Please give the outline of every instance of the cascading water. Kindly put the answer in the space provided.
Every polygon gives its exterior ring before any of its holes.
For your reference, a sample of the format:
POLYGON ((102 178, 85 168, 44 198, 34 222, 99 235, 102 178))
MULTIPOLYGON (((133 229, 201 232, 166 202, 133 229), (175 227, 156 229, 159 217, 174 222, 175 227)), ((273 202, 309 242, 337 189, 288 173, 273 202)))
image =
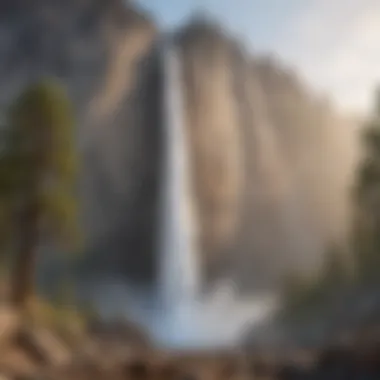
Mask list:
POLYGON ((195 218, 193 200, 191 194, 190 171, 190 161, 188 155, 188 141, 184 125, 180 62, 174 47, 169 41, 163 48, 163 63, 165 83, 164 94, 164 116, 165 134, 164 141, 166 142, 164 163, 160 244, 159 252, 161 259, 161 283, 162 297, 165 307, 172 308, 183 302, 190 302, 196 297, 199 281, 197 261, 198 255, 195 218))
POLYGON ((163 339, 179 345, 178 339, 187 342, 189 338, 185 332, 193 336, 192 328, 194 327, 193 313, 199 296, 198 289, 200 282, 198 264, 198 250, 196 228, 195 213, 191 188, 191 172, 188 148, 188 141, 184 124, 181 78, 181 64, 174 45, 168 38, 162 46, 162 57, 164 81, 164 102, 163 107, 164 115, 164 162, 162 178, 161 209, 159 232, 159 243, 160 271, 159 280, 160 298, 164 323, 159 328, 167 334, 163 339))

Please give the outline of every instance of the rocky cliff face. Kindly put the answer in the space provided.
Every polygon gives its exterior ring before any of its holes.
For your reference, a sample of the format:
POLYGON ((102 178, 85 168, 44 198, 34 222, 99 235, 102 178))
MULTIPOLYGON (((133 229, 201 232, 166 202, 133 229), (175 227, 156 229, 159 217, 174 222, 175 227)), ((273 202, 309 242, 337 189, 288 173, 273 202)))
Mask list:
POLYGON ((219 27, 205 20, 194 20, 179 33, 179 44, 182 54, 186 98, 187 122, 194 155, 194 173, 201 220, 204 267, 209 273, 233 273, 241 284, 260 286, 275 283, 279 273, 296 268, 308 270, 319 265, 326 247, 333 242, 343 242, 349 223, 349 193, 356 156, 355 140, 352 125, 334 112, 328 103, 310 93, 295 75, 273 59, 250 56, 239 43, 223 33, 219 27))
MULTIPOLYGON (((271 60, 251 57, 240 45, 211 22, 197 21, 178 31, 178 48, 182 58, 186 124, 189 134, 200 223, 203 266, 209 279, 224 272, 238 277, 243 284, 256 286, 276 283, 284 269, 301 264, 308 268, 320 257, 323 244, 342 237, 347 219, 347 191, 354 159, 352 134, 347 122, 338 116, 327 106, 312 96, 296 77, 271 60)), ((78 118, 78 139, 82 156, 82 171, 81 182, 84 224, 93 267, 122 273, 134 280, 151 279, 155 272, 155 228, 160 167, 162 127, 161 103, 163 80, 158 41, 160 37, 153 20, 122 0, 40 1, 32 6, 26 0, 2 1, 0 12, 0 71, 1 84, 0 103, 5 106, 26 83, 42 75, 55 75, 66 84, 76 106, 78 118)))
POLYGON ((205 261, 212 266, 218 259, 222 251, 230 248, 231 240, 236 230, 239 217, 239 208, 244 186, 244 164, 239 112, 234 91, 234 79, 231 64, 232 57, 229 44, 220 32, 212 26, 200 23, 183 30, 179 37, 179 43, 183 65, 183 81, 185 94, 186 124, 193 154, 193 173, 195 185, 194 193, 197 197, 202 249, 206 252, 205 261))

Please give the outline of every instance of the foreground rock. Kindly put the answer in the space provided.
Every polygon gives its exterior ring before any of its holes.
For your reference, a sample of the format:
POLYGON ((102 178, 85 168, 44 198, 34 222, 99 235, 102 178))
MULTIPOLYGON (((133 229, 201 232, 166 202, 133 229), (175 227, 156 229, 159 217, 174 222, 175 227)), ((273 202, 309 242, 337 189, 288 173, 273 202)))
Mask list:
POLYGON ((25 327, 20 324, 16 328, 9 330, 6 339, 1 339, 0 362, 0 369, 6 373, 16 376, 29 376, 34 375, 40 372, 42 368, 56 368, 67 365, 72 361, 72 351, 52 332, 45 328, 25 327))
MULTIPOLYGON (((170 355, 152 350, 132 350, 124 352, 124 356, 108 360, 104 357, 93 358, 79 355, 67 365, 54 368, 42 368, 35 373, 30 372, 25 379, 40 378, 66 380, 114 379, 159 380, 221 380, 226 379, 299 380, 363 380, 361 379, 376 380, 380 379, 379 356, 379 347, 369 347, 365 350, 357 351, 340 348, 330 349, 314 354, 314 362, 309 364, 301 363, 295 357, 286 361, 274 360, 257 356, 247 356, 240 353, 221 354, 201 353, 197 359, 193 354, 175 355, 170 355)), ((1 368, 1 372, 10 379, 21 378, 12 373, 1 368)))
POLYGON ((296 356, 282 360, 278 358, 262 357, 258 355, 250 356, 235 352, 228 353, 208 353, 202 352, 197 355, 191 354, 176 354, 168 355, 152 350, 136 352, 130 352, 122 358, 106 365, 104 361, 88 361, 82 360, 70 366, 50 374, 52 378, 61 379, 88 379, 92 378, 105 379, 125 379, 148 380, 152 379, 173 380, 225 380, 229 379, 296 380, 360 380, 364 379, 375 380, 380 379, 379 357, 379 345, 357 350, 341 347, 332 348, 317 352, 310 353, 313 359, 307 363, 296 356))
POLYGON ((27 378, 51 374, 72 377, 74 372, 91 375, 94 371, 107 373, 110 368, 120 369, 120 363, 143 351, 147 351, 150 344, 148 336, 133 324, 125 322, 101 323, 94 323, 89 327, 87 332, 82 332, 82 337, 75 340, 67 339, 60 330, 30 322, 22 322, 18 315, 8 307, 4 307, 0 314, 0 365, 0 375, 12 379, 27 378))
POLYGON ((8 332, 1 336, 0 361, 0 378, 12 380, 21 379, 84 380, 102 379, 159 380, 255 380, 259 379, 268 380, 380 380, 380 337, 369 333, 358 336, 350 343, 332 345, 322 348, 310 348, 294 349, 277 347, 277 351, 260 349, 255 351, 193 352, 166 352, 154 348, 146 335, 132 324, 117 322, 105 324, 98 322, 93 324, 84 343, 73 346, 68 345, 55 331, 45 328, 22 324, 15 313, 10 310, 5 309, 0 319, 2 331, 8 332))

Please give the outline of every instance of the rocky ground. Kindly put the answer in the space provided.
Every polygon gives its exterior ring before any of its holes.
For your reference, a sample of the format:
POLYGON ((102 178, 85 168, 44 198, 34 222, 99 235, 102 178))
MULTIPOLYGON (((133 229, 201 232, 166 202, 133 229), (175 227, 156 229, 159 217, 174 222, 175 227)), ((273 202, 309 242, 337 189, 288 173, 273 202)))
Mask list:
POLYGON ((50 329, 20 323, 16 315, 4 307, 0 314, 1 333, 0 338, 0 379, 19 380, 37 379, 78 380, 108 379, 165 380, 215 380, 219 379, 304 380, 347 380, 380 380, 380 339, 371 333, 343 344, 316 349, 283 349, 278 352, 261 350, 233 352, 165 352, 154 348, 144 334, 134 327, 119 323, 105 326, 99 323, 88 329, 86 338, 72 344, 50 329))

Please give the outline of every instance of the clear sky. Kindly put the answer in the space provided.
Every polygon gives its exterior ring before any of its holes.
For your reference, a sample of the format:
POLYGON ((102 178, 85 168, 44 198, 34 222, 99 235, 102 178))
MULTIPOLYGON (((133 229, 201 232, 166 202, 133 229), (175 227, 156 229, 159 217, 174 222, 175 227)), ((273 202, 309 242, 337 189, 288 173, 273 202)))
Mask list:
POLYGON ((250 47, 253 52, 276 52, 286 64, 297 68, 300 74, 317 90, 330 94, 339 105, 345 109, 356 111, 365 111, 370 107, 373 89, 380 80, 380 0, 136 0, 152 12, 160 24, 166 28, 178 25, 195 10, 206 10, 244 40, 250 47))

